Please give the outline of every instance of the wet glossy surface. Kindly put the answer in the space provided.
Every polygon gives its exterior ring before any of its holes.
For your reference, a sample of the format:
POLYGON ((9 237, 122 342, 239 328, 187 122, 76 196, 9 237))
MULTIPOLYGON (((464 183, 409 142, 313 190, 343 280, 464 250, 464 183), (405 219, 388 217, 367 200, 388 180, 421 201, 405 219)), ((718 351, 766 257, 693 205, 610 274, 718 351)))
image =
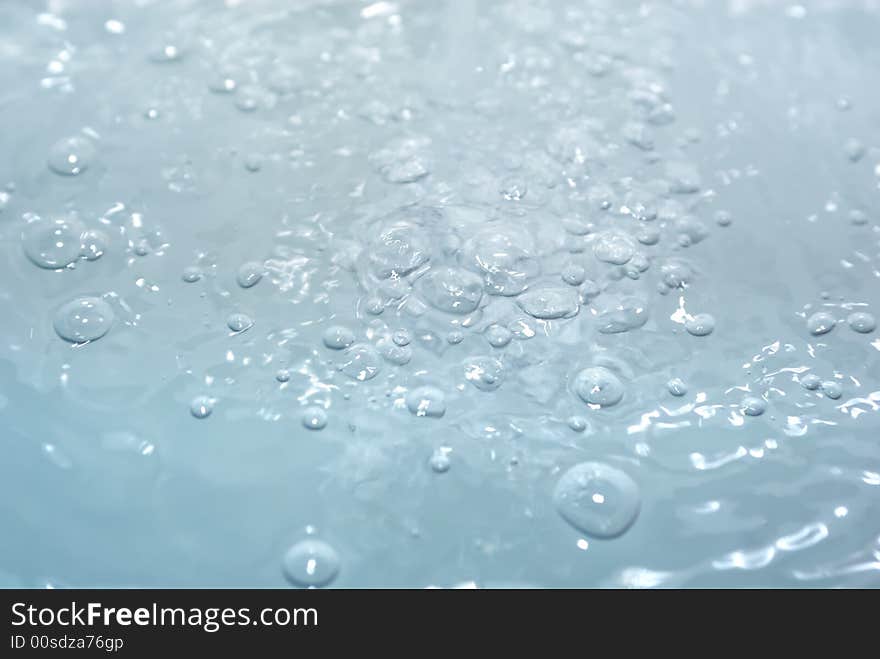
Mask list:
POLYGON ((0 4, 0 290, 0 525, 0 582, 20 586, 549 586, 880 586, 880 217, 880 13, 867 2, 476 2, 205 2, 27 3, 0 4))

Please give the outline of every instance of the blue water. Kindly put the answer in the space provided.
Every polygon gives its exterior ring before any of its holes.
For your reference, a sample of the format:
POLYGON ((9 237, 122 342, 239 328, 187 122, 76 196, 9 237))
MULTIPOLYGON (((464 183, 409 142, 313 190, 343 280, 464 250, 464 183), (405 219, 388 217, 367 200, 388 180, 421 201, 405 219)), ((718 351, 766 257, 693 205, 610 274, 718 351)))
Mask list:
POLYGON ((587 1, 312 2, 254 1, 10 2, 0 4, 0 435, 0 581, 9 586, 622 587, 867 587, 880 585, 880 234, 880 11, 874 2, 653 2, 587 1))

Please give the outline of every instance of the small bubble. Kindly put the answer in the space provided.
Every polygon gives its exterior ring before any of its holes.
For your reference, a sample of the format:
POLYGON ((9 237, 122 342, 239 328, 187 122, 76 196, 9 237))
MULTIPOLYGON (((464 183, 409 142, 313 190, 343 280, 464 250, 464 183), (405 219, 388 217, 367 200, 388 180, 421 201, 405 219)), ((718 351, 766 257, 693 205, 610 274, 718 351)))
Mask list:
POLYGON ((832 381, 823 381, 821 384, 821 391, 830 399, 836 400, 841 398, 843 392, 842 387, 838 382, 832 381))
POLYGON ((335 580, 340 570, 340 557, 334 548, 325 542, 315 539, 306 539, 292 546, 285 555, 283 561, 283 571, 287 579, 294 585, 307 588, 317 588, 327 586, 335 580))
POLYGON ((315 406, 310 406, 303 410, 301 419, 304 427, 310 430, 320 430, 326 427, 328 419, 326 411, 323 408, 315 406))
POLYGON ((25 253, 34 264, 44 269, 60 269, 72 263, 81 257, 83 248, 82 239, 83 231, 77 222, 67 219, 60 218, 49 220, 38 220, 27 225, 23 237, 23 246, 25 253))
POLYGON ((727 227, 731 225, 733 220, 732 215, 727 211, 722 210, 715 213, 715 220, 718 226, 727 227))
POLYGON ((687 387, 683 381, 679 378, 671 378, 667 383, 667 388, 670 394, 678 397, 683 396, 687 394, 687 387))
POLYGON ((355 341, 355 336, 352 330, 344 326, 336 325, 327 328, 322 335, 322 339, 323 343, 327 348, 335 350, 340 350, 350 347, 355 341))
POLYGON ((259 105, 258 99, 251 94, 247 94, 239 96, 235 101, 235 105, 240 111, 248 113, 256 111, 258 109, 259 105))
POLYGON ((395 344, 399 346, 406 346, 410 344, 412 339, 411 335, 408 330, 404 329, 398 329, 392 334, 392 339, 395 344))
POLYGON ((614 334, 628 332, 642 327, 648 322, 648 306, 645 300, 634 296, 617 297, 616 295, 601 299, 598 305, 599 313, 596 319, 598 331, 603 334, 614 334))
POLYGON ((492 347, 498 348, 502 348, 508 345, 512 338, 512 333, 505 327, 498 325, 491 325, 485 332, 487 340, 492 347))
POLYGON ((574 415, 576 416, 570 416, 567 420, 567 424, 570 429, 575 432, 584 432, 588 425, 587 420, 583 417, 574 415))
POLYGON ((217 94, 229 94, 235 91, 237 87, 237 83, 235 79, 227 74, 221 73, 209 81, 207 85, 210 91, 217 94))
POLYGON ((240 287, 247 289, 254 286, 264 277, 264 268, 262 264, 257 262, 247 262, 239 267, 237 274, 237 281, 240 287))
POLYGON ((636 237, 639 243, 648 246, 656 245, 660 240, 661 235, 659 230, 653 227, 644 227, 637 233, 636 237))
POLYGON ((687 264, 677 261, 672 261, 661 266, 661 273, 663 281, 669 288, 676 289, 683 289, 691 282, 693 275, 691 268, 687 264))
POLYGON ((376 316, 381 315, 384 311, 384 303, 380 298, 376 297, 369 297, 365 302, 365 309, 368 314, 376 316))
POLYGON ((572 286, 578 286, 583 283, 586 278, 586 271, 584 267, 577 264, 569 263, 562 269, 561 277, 564 282, 572 286))
POLYGON ((852 312, 847 318, 847 323, 851 329, 859 333, 872 333, 876 327, 876 320, 872 314, 865 312, 852 312))
POLYGON ((805 389, 810 391, 814 391, 820 388, 821 384, 821 380, 819 376, 815 374, 809 373, 800 379, 801 386, 805 389))
POLYGON ((595 257, 600 261, 616 265, 624 265, 632 258, 635 252, 635 246, 629 236, 622 233, 609 232, 600 235, 595 244, 593 249, 595 257))
POLYGON ((447 313, 463 315, 470 313, 478 307, 483 295, 483 280, 475 274, 459 268, 446 267, 433 270, 419 279, 416 288, 423 299, 433 307, 447 313))
POLYGON ((214 400, 207 396, 201 395, 194 398, 191 403, 190 408, 192 416, 198 419, 202 419, 206 418, 212 414, 214 405, 214 400))
POLYGON ((252 173, 260 172, 263 164, 263 157, 259 154, 249 154, 246 158, 244 164, 246 170, 252 173))
POLYGON ((80 136, 74 136, 61 139, 50 148, 48 159, 48 166, 55 173, 65 176, 76 176, 87 170, 94 160, 96 153, 95 145, 88 139, 80 136))
POLYGON ((405 398, 406 405, 409 411, 414 415, 420 417, 430 417, 437 418, 441 417, 445 414, 446 410, 445 396, 443 392, 435 387, 429 386, 421 386, 410 391, 405 398))
POLYGON ((766 402, 763 398, 754 396, 747 396, 742 399, 741 407, 743 414, 750 416, 760 416, 766 411, 766 402))
POLYGON ((276 373, 275 377, 278 382, 283 383, 288 382, 291 378, 291 372, 287 369, 279 369, 276 373))
POLYGON ((125 33, 125 25, 121 21, 114 19, 110 19, 104 22, 104 28, 108 33, 117 35, 125 33))
POLYGON ((836 326, 836 321, 833 315, 827 312, 816 312, 807 319, 806 324, 807 328, 812 335, 816 336, 825 334, 831 331, 836 326))
POLYGON ((464 334, 459 331, 453 331, 448 334, 446 338, 447 342, 451 345, 457 345, 461 343, 464 339, 464 334))
POLYGON ((202 271, 197 267, 192 266, 185 268, 182 274, 182 280, 187 283, 194 283, 198 281, 202 278, 202 271))
POLYGON ((408 345, 399 346, 386 338, 382 338, 376 345, 385 360, 393 364, 400 366, 404 365, 410 362, 412 358, 412 348, 408 345))
POLYGON ((373 347, 367 344, 354 344, 346 350, 343 356, 343 360, 337 367, 342 373, 351 378, 362 382, 374 378, 379 372, 381 368, 381 358, 373 347))
POLYGON ((699 313, 688 319, 685 324, 686 331, 694 336, 700 337, 709 335, 714 331, 715 325, 715 320, 713 316, 707 313, 699 313))
POLYGON ((451 453, 451 449, 443 447, 437 449, 433 452, 429 461, 430 466, 433 471, 439 474, 448 472, 451 466, 451 461, 449 455, 451 453))
POLYGON ((94 261, 100 258, 106 252, 109 242, 107 235, 100 230, 90 229, 83 232, 80 237, 80 255, 88 261, 94 261))
POLYGON ((525 181, 518 177, 508 177, 502 180, 499 190, 502 197, 507 200, 514 201, 518 201, 524 198, 527 193, 527 186, 525 181))
POLYGON ((233 313, 227 317, 226 323, 230 330, 237 333, 243 332, 249 329, 254 325, 254 321, 247 315, 242 313, 233 313))
POLYGON ((183 54, 180 48, 172 43, 166 42, 151 50, 148 56, 150 60, 156 63, 169 63, 179 61, 182 57, 183 54))
POLYGON ((582 369, 575 377, 573 384, 573 390, 583 401, 591 405, 597 405, 601 407, 607 407, 612 406, 620 402, 624 395, 624 388, 620 379, 611 371, 604 367, 599 366, 582 369))
POLYGON ((854 209, 849 212, 849 218, 852 225, 857 226, 865 226, 868 222, 868 215, 863 210, 859 209, 854 209))
POLYGON ((548 320, 573 317, 578 313, 579 305, 577 292, 570 288, 554 288, 548 287, 528 290, 516 298, 517 305, 525 312, 534 318, 548 320))
POLYGON ((96 297, 79 297, 61 306, 55 314, 54 327, 60 338, 73 343, 84 343, 97 340, 105 335, 111 328, 115 319, 115 315, 111 307, 103 299, 96 297))
POLYGON ((432 246, 429 237, 422 228, 409 221, 400 220, 384 223, 376 229, 369 242, 368 261, 372 272, 380 279, 398 278, 407 275, 429 260, 432 246))
POLYGON ((572 467, 564 473, 557 483, 553 493, 553 502, 560 516, 575 528, 584 533, 597 538, 615 538, 626 532, 637 519, 641 504, 641 497, 638 486, 628 474, 612 466, 596 462, 583 462, 572 467))
POLYGON ((502 384, 503 372, 503 364, 500 360, 490 356, 474 356, 467 359, 464 364, 464 372, 465 378, 478 389, 482 391, 493 391, 499 388, 502 384))
POLYGON ((862 142, 855 138, 851 138, 845 143, 844 150, 847 157, 851 162, 857 162, 862 159, 866 152, 866 147, 862 142))
POLYGON ((138 256, 145 256, 149 254, 151 250, 150 242, 146 239, 142 239, 136 243, 133 249, 134 253, 138 256))

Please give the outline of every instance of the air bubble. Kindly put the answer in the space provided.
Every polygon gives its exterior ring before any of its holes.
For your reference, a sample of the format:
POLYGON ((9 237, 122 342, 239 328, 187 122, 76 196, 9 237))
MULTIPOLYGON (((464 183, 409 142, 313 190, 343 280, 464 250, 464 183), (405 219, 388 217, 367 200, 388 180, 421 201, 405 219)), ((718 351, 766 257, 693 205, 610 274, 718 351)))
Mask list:
POLYGON ((561 273, 561 277, 564 282, 572 286, 578 286, 583 283, 586 278, 586 271, 584 267, 576 264, 567 264, 563 269, 561 273))
POLYGON ((385 306, 381 298, 377 297, 370 297, 365 302, 365 310, 368 314, 376 316, 380 315, 384 312, 385 306))
POLYGON ((493 391, 499 388, 502 384, 503 372, 503 364, 500 360, 490 356, 476 356, 466 359, 464 369, 465 378, 478 389, 482 391, 493 391))
POLYGON ((492 228, 483 230, 464 243, 461 252, 461 263, 466 267, 479 273, 483 279, 487 292, 492 295, 511 296, 517 295, 527 288, 530 280, 540 272, 540 263, 531 255, 532 239, 525 231, 512 228, 492 228))
POLYGON ((412 337, 409 331, 405 329, 397 329, 392 335, 392 340, 396 345, 401 347, 409 345, 412 341, 412 337))
POLYGON ((701 337, 709 335, 714 331, 715 325, 715 319, 711 314, 705 313, 700 313, 693 316, 686 321, 685 326, 687 332, 694 336, 701 337))
POLYGON ((825 334, 831 331, 836 326, 836 321, 833 315, 827 312, 816 312, 807 319, 806 324, 807 328, 812 335, 816 336, 825 334))
POLYGON ((866 147, 862 142, 854 138, 850 138, 845 144, 844 151, 848 159, 852 162, 857 162, 862 159, 866 152, 866 147))
POLYGON ((579 416, 572 416, 567 419, 567 424, 570 429, 575 432, 584 432, 588 426, 587 420, 583 417, 579 416))
POLYGON ((430 272, 418 280, 416 289, 425 301, 433 307, 445 312, 455 314, 467 314, 475 310, 478 306, 482 297, 483 282, 477 275, 459 268, 445 267, 430 272))
POLYGON ((232 332, 240 333, 249 329, 254 325, 254 321, 247 315, 242 313, 233 313, 227 317, 227 325, 232 332))
POLYGON ((340 350, 350 347, 355 341, 355 336, 352 330, 347 327, 339 325, 335 325, 327 328, 322 335, 322 339, 323 343, 327 348, 335 350, 340 350))
POLYGON ((367 344, 354 344, 344 353, 342 362, 338 365, 338 369, 347 376, 358 381, 366 381, 375 377, 381 369, 381 359, 379 355, 373 347, 367 344))
POLYGON ((194 283, 198 281, 202 278, 202 273, 200 269, 196 267, 188 267, 184 269, 181 277, 184 282, 189 283, 194 283))
POLYGON ((323 408, 315 406, 309 406, 303 410, 301 418, 302 424, 304 427, 310 430, 320 430, 326 427, 328 420, 327 413, 323 408))
POLYGON ((247 289, 256 285, 264 277, 264 268, 262 264, 257 262, 247 262, 239 267, 237 274, 237 283, 243 288, 247 289))
POLYGON ((442 447, 435 450, 432 454, 429 463, 432 471, 439 474, 448 472, 451 466, 451 461, 449 455, 450 449, 442 447))
POLYGON ((453 331, 448 334, 446 338, 447 342, 451 345, 457 345, 461 343, 464 339, 464 334, 459 331, 453 331))
POLYGON ((150 51, 148 56, 150 60, 156 63, 169 63, 178 61, 182 58, 183 54, 182 50, 176 45, 170 42, 166 42, 159 45, 150 51))
POLYGON ((660 240, 661 235, 659 230, 652 227, 644 227, 637 233, 636 237, 639 243, 648 246, 656 245, 660 240))
POLYGON ((842 387, 837 381, 825 381, 821 383, 821 391, 830 399, 836 400, 841 398, 843 391, 842 387))
POLYGON ((508 345, 512 338, 512 333, 505 327, 498 325, 491 325, 486 331, 485 335, 487 340, 492 347, 498 348, 502 348, 508 345))
POLYGON ((626 532, 637 519, 641 504, 641 498, 638 486, 632 478, 620 469, 599 462, 584 462, 571 467, 558 481, 553 493, 554 504, 559 514, 572 526, 585 534, 599 538, 615 538, 626 532))
POLYGON ((262 167, 263 163, 263 157, 259 154, 249 154, 245 159, 244 164, 245 168, 248 172, 255 173, 260 171, 262 167))
POLYGON ((635 246, 629 236, 621 233, 611 232, 600 234, 595 244, 593 250, 595 256, 600 261, 616 265, 624 265, 632 258, 635 252, 635 246))
POLYGON ((65 176, 75 176, 81 174, 89 168, 94 160, 96 153, 95 147, 89 139, 79 136, 62 138, 51 147, 48 158, 48 166, 55 173, 65 176))
POLYGON ((715 221, 717 225, 723 227, 727 227, 731 225, 733 220, 731 213, 727 211, 722 210, 715 213, 715 221))
POLYGON ((518 201, 524 198, 527 193, 527 185, 525 181, 518 177, 509 177, 502 180, 499 191, 503 198, 510 201, 518 201))
POLYGON ((751 416, 761 416, 766 410, 766 402, 763 398, 754 396, 747 396, 742 399, 741 408, 744 415, 751 416))
POLYGON ((802 387, 807 390, 814 391, 820 388, 821 384, 821 379, 817 374, 810 373, 802 377, 800 381, 802 387))
POLYGON ((314 539, 308 539, 295 544, 288 550, 283 559, 283 571, 287 579, 294 585, 307 588, 320 588, 328 585, 336 579, 340 570, 340 557, 334 548, 325 542, 314 539))
POLYGON ((570 317, 577 314, 579 307, 577 292, 570 288, 542 288, 526 291, 515 299, 521 309, 534 318, 549 320, 570 317))
POLYGON ((371 240, 368 250, 368 256, 372 271, 380 279, 405 276, 429 260, 430 256, 430 242, 428 238, 420 228, 406 221, 396 221, 379 228, 377 235, 371 240))
POLYGON ((671 395, 679 397, 687 394, 688 389, 684 382, 679 378, 671 378, 667 383, 667 389, 671 395))
POLYGON ((193 399, 190 405, 190 409, 192 416, 198 419, 202 419, 206 418, 212 414, 214 405, 214 400, 207 396, 201 395, 193 399))
POLYGON ((50 220, 40 220, 30 223, 25 229, 23 239, 23 245, 25 253, 34 264, 44 269, 60 269, 74 262, 82 256, 83 246, 82 239, 83 231, 77 222, 67 219, 59 218, 50 220))
POLYGON ((601 407, 608 407, 619 403, 624 394, 624 388, 620 379, 611 371, 603 366, 584 368, 576 375, 573 384, 573 390, 583 401, 591 405, 597 405, 601 407))
POLYGON ((849 212, 850 223, 855 226, 863 226, 867 224, 869 219, 867 213, 866 213, 860 209, 854 209, 849 212))
POLYGON ((108 247, 109 240, 106 234, 99 230, 92 229, 82 232, 80 239, 80 255, 88 261, 96 261, 105 253, 108 247))
POLYGON ((413 415, 420 417, 429 417, 438 418, 443 416, 446 411, 446 405, 444 393, 436 387, 428 386, 421 386, 410 391, 405 398, 405 402, 408 409, 413 415))
POLYGON ((115 321, 115 314, 107 302, 97 297, 79 297, 61 306, 55 314, 54 329, 61 339, 74 343, 84 343, 97 340, 107 334, 115 321))
POLYGON ((647 323, 648 317, 647 303, 641 298, 628 296, 620 298, 614 296, 600 299, 600 310, 596 320, 598 331, 603 334, 613 334, 631 331, 642 327, 647 323))
POLYGON ((876 327, 876 320, 872 314, 865 312, 852 312, 847 318, 847 323, 851 329, 859 333, 872 333, 876 327))
POLYGON ((387 338, 383 338, 377 343, 377 347, 383 358, 390 363, 400 366, 406 365, 411 361, 413 353, 412 348, 408 345, 399 346, 387 338))

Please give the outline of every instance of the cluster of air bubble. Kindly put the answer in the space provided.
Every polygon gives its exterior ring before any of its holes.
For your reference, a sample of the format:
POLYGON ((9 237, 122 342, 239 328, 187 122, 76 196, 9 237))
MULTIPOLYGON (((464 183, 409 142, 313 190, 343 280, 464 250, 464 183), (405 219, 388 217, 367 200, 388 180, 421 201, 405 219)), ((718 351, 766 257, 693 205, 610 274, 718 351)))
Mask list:
MULTIPOLYGON (((738 229, 688 150, 695 138, 679 126, 665 67, 671 45, 641 52, 639 37, 651 24, 633 24, 616 44, 590 37, 616 27, 615 12, 546 6, 547 25, 567 25, 559 40, 505 2, 495 16, 520 42, 520 55, 508 54, 506 44, 487 43, 487 62, 498 62, 483 91, 458 102, 385 75, 387 67, 405 66, 415 47, 397 39, 402 23, 394 3, 377 3, 361 10, 362 23, 354 30, 337 30, 327 22, 313 38, 325 49, 318 58, 304 45, 292 47, 267 15, 248 25, 259 49, 242 40, 163 38, 145 58, 172 77, 189 65, 200 72, 204 94, 269 135, 241 154, 242 173, 263 196, 286 195, 259 180, 289 159, 318 201, 278 211, 277 243, 264 254, 241 254, 220 269, 203 253, 175 273, 175 287, 197 287, 215 303, 206 325, 223 333, 223 357, 245 341, 261 342, 272 329, 248 309, 249 301, 270 295, 294 319, 300 302, 324 302, 320 295, 343 301, 300 331, 309 337, 309 370, 279 365, 282 341, 264 348, 264 380, 286 395, 292 434, 313 442, 345 424, 338 410, 343 400, 385 401, 388 433, 410 422, 455 433, 465 412, 491 405, 500 392, 519 397, 525 412, 565 425, 573 437, 611 428, 644 401, 632 383, 651 369, 627 352, 640 332, 677 341, 686 356, 729 331, 716 317, 725 302, 707 295, 692 253, 738 229), (351 122, 359 128, 333 155, 355 163, 352 189, 320 192, 324 172, 309 164, 334 137, 335 126, 351 122), (353 85, 367 101, 354 103, 339 90, 353 85), (274 139, 285 139, 285 152, 271 150, 274 139), (334 284, 314 294, 322 278, 334 284), (290 236, 303 239, 293 247, 283 242, 290 236), (462 121, 480 130, 458 130, 462 121)), ((98 217, 81 217, 60 207, 44 215, 26 213, 20 225, 23 257, 38 269, 66 274, 115 251, 133 274, 143 260, 163 253, 173 241, 128 202, 98 217)), ((617 468, 608 461, 578 463, 562 472, 548 496, 569 525, 593 538, 615 539, 637 523, 641 501, 638 467, 617 468)), ((78 348, 128 329, 112 291, 72 290, 48 321, 60 339, 78 348)), ((101 175, 104 138, 85 126, 80 133, 58 135, 46 154, 46 169, 71 189, 101 175)), ((283 557, 283 572, 294 585, 323 587, 336 580, 341 558, 326 542, 310 538, 295 543, 283 557)), ((842 316, 829 309, 805 315, 806 339, 823 338, 844 323, 857 335, 875 332, 875 317, 861 308, 842 316)), ((190 415, 211 425, 225 403, 205 384, 188 399, 190 415)), ((773 405, 766 393, 750 390, 731 405, 734 414, 759 418, 773 405)), ((169 190, 182 195, 196 186, 189 161, 162 170, 169 190)), ((689 383, 668 373, 651 392, 655 403, 667 397, 688 400, 689 383)), ((455 464, 445 443, 426 450, 428 468, 439 478, 455 464)), ((804 389, 840 399, 840 383, 811 374, 800 379, 804 389)), ((853 140, 844 151, 854 163, 864 156, 864 145, 853 140)), ((201 29, 221 37, 231 28, 216 18, 201 29)), ((106 32, 123 36, 124 24, 108 20, 106 32)), ((162 110, 149 106, 143 118, 162 122, 162 110)), ((239 231, 250 231, 250 218, 239 217, 239 231)), ((137 287, 150 290, 149 279, 137 277, 137 287)))

